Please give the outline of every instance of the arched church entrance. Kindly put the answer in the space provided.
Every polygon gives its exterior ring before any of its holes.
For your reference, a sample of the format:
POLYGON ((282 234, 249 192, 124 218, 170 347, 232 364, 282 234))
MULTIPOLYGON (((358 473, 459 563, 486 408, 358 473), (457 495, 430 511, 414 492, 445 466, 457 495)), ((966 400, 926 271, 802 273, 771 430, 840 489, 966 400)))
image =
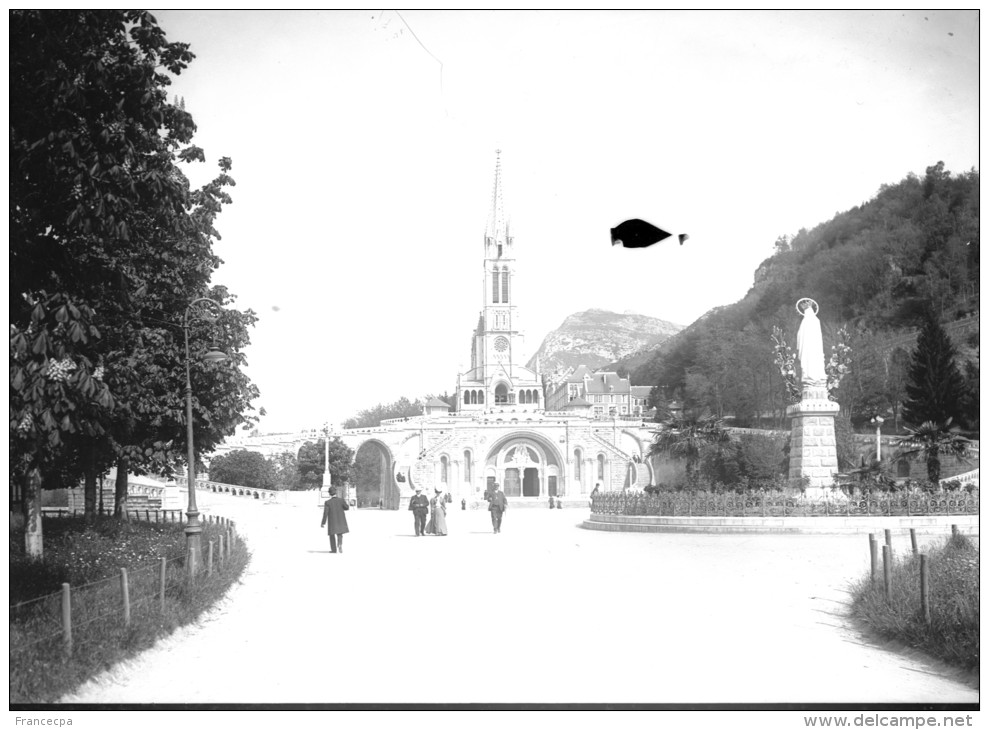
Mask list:
POLYGON ((355 498, 358 508, 399 509, 400 495, 398 486, 394 481, 393 473, 394 461, 388 448, 385 444, 375 439, 366 440, 356 451, 354 468, 355 498))
POLYGON ((541 487, 538 469, 530 467, 525 469, 522 484, 522 496, 531 497, 536 497, 540 496, 540 491, 541 487))
POLYGON ((507 498, 537 498, 549 494, 551 487, 555 494, 559 488, 557 480, 560 473, 562 460, 555 445, 548 439, 538 434, 529 432, 516 432, 496 441, 488 452, 486 463, 488 482, 499 481, 507 498))

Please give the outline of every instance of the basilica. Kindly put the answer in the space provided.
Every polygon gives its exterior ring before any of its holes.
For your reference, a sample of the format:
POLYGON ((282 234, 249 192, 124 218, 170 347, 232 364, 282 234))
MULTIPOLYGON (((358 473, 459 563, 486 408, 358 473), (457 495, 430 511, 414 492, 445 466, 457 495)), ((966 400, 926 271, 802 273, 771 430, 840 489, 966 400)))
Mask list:
MULTIPOLYGON (((456 503, 483 504, 484 493, 498 483, 513 505, 546 504, 551 496, 561 505, 587 506, 589 494, 596 486, 602 491, 642 488, 652 481, 651 465, 646 456, 651 437, 650 429, 629 411, 593 409, 585 398, 556 399, 547 409, 547 380, 540 374, 538 360, 533 369, 526 367, 514 288, 516 270, 515 239, 504 210, 500 151, 496 157, 492 202, 483 240, 483 300, 471 342, 470 369, 457 375, 455 405, 438 400, 428 401, 421 416, 382 422, 378 427, 346 430, 335 433, 353 450, 374 449, 381 463, 380 504, 386 508, 404 508, 418 486, 428 492, 442 488, 456 503)), ((348 498, 360 500, 361 495, 349 494, 348 498)))

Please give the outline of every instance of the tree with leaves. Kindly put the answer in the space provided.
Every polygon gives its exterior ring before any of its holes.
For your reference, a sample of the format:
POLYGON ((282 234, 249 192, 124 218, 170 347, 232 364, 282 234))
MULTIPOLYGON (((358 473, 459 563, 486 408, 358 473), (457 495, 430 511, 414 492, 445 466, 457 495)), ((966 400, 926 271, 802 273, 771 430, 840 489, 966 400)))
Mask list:
MULTIPOLYGON (((195 126, 189 113, 167 101, 165 88, 193 60, 186 44, 169 43, 151 15, 141 11, 12 11, 10 15, 10 318, 11 322, 10 441, 12 496, 19 496, 27 516, 24 541, 29 555, 42 555, 39 488, 56 472, 70 482, 86 474, 87 509, 94 506, 96 475, 115 463, 125 483, 127 470, 169 467, 181 454, 185 436, 183 314, 190 301, 207 295, 225 304, 233 300, 227 292, 209 288, 210 273, 221 263, 211 250, 215 216, 228 199, 230 160, 221 160, 219 177, 194 192, 176 164, 205 160, 203 151, 190 144, 195 126)), ((197 446, 207 450, 244 418, 257 391, 235 368, 208 370, 194 366, 197 421, 197 446)), ((221 321, 196 329, 192 335, 221 334, 235 363, 241 362, 253 313, 227 312, 221 321)))
POLYGON ((926 461, 928 480, 932 488, 936 488, 940 480, 941 467, 940 460, 942 456, 952 456, 964 459, 970 452, 971 444, 966 438, 962 437, 949 418, 943 422, 927 421, 915 427, 906 427, 908 434, 895 442, 899 457, 908 457, 921 456, 926 461))
POLYGON ((296 490, 302 488, 298 470, 298 461, 296 455, 289 452, 281 453, 269 458, 274 476, 274 489, 283 490, 296 490))
POLYGON ((905 421, 916 426, 929 422, 941 424, 958 417, 961 410, 961 401, 964 383, 955 359, 956 352, 954 346, 932 309, 928 309, 908 369, 906 392, 907 397, 903 407, 903 416, 905 421))
MULTIPOLYGON (((319 439, 316 443, 309 441, 301 445, 297 458, 300 483, 307 488, 320 486, 326 463, 326 443, 324 439, 319 439)), ((329 469, 333 485, 343 485, 351 481, 354 452, 338 437, 333 437, 329 443, 329 469)))
POLYGON ((213 458, 209 467, 209 477, 211 481, 254 488, 267 489, 273 489, 275 482, 274 465, 260 453, 246 450, 240 449, 213 458))
POLYGON ((713 416, 699 416, 688 413, 673 416, 659 428, 649 449, 649 456, 663 456, 685 460, 687 481, 690 485, 696 483, 700 460, 705 451, 727 445, 730 441, 730 436, 721 419, 713 416))

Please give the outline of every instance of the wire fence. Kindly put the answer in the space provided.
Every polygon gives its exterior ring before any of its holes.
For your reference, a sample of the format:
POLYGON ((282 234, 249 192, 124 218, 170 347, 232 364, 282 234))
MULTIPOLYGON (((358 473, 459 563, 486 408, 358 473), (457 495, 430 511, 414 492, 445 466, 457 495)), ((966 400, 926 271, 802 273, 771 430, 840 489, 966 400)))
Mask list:
MULTIPOLYGON (((128 519, 163 524, 168 523, 185 524, 187 515, 180 509, 136 509, 127 511, 128 519)), ((47 507, 43 509, 45 516, 59 518, 84 516, 84 510, 60 507, 47 507)), ((113 511, 100 508, 96 512, 99 517, 112 515, 113 511)), ((210 515, 201 515, 201 520, 209 522, 214 518, 210 515)))
POLYGON ((185 554, 166 555, 154 560, 119 568, 119 574, 75 586, 63 582, 61 591, 9 605, 9 646, 11 674, 20 661, 29 660, 43 664, 60 658, 65 660, 111 641, 123 641, 136 622, 158 623, 175 603, 185 600, 190 590, 204 581, 214 580, 219 576, 240 540, 234 522, 225 518, 212 516, 204 523, 202 561, 194 577, 188 573, 185 554))
POLYGON ((591 512, 597 514, 656 516, 765 517, 793 516, 808 517, 964 515, 979 514, 979 494, 962 491, 940 494, 924 494, 869 493, 845 499, 813 499, 777 494, 757 493, 753 494, 680 492, 656 495, 637 492, 608 492, 591 495, 591 512))

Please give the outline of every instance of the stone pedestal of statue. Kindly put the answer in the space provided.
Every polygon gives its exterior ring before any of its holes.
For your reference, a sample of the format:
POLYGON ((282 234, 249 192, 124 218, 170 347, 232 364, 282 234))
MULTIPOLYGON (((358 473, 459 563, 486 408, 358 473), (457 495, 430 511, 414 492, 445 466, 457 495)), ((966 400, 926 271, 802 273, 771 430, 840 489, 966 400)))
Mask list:
POLYGON ((838 469, 834 420, 839 408, 838 403, 829 400, 827 387, 804 384, 801 401, 788 407, 787 414, 791 419, 791 437, 789 478, 796 479, 805 477, 810 480, 804 495, 813 498, 821 498, 829 494, 838 469))
POLYGON ((791 419, 790 479, 806 478, 810 480, 804 495, 813 498, 821 498, 828 494, 838 471, 834 419, 840 405, 829 400, 821 324, 817 317, 819 306, 814 300, 806 297, 796 302, 796 309, 802 318, 797 337, 801 393, 801 401, 789 407, 787 412, 791 419))

